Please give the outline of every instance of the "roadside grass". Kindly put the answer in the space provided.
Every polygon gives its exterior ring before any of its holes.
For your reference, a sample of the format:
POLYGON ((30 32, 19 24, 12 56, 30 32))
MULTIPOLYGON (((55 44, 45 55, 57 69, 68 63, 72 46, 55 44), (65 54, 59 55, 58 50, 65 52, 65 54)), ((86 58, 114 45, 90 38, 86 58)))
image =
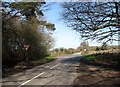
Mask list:
POLYGON ((66 56, 71 55, 73 54, 69 54, 61 53, 57 53, 52 56, 66 56))
POLYGON ((6 69, 6 70, 2 72, 2 78, 8 77, 8 76, 21 72, 25 72, 23 71, 36 67, 34 66, 38 66, 52 61, 56 59, 57 58, 53 56, 49 56, 41 59, 37 59, 33 61, 27 61, 29 62, 22 61, 15 65, 14 67, 6 69))
POLYGON ((90 54, 84 55, 84 56, 81 60, 81 62, 85 62, 83 63, 90 65, 97 66, 107 69, 117 70, 120 71, 120 53, 104 53, 100 54, 90 54))
POLYGON ((32 61, 31 62, 32 65, 38 65, 50 62, 56 59, 54 56, 50 56, 40 59, 32 61))
POLYGON ((88 60, 93 60, 97 57, 93 54, 89 54, 91 55, 87 54, 89 55, 84 55, 85 59, 88 60))
POLYGON ((44 58, 46 59, 45 60, 49 61, 48 62, 56 59, 55 56, 49 56, 44 58))

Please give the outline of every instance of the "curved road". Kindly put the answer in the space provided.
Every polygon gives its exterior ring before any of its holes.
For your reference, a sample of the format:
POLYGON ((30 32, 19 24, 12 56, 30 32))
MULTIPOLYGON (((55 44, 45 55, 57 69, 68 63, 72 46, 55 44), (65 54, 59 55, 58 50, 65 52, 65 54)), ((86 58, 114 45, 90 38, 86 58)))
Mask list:
POLYGON ((76 55, 72 55, 68 56, 64 56, 58 57, 59 58, 49 63, 44 64, 28 70, 11 76, 6 78, 4 78, 2 82, 3 86, 6 85, 16 85, 17 87, 21 87, 25 85, 71 85, 76 77, 77 76, 77 72, 76 71, 79 65, 79 61, 81 57, 76 55))

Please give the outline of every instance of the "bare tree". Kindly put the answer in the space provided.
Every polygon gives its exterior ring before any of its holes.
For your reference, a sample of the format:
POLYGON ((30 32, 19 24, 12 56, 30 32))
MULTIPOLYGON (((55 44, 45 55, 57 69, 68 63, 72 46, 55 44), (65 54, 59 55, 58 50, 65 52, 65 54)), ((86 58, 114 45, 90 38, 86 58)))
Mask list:
POLYGON ((73 28, 71 29, 75 30, 81 34, 81 38, 82 37, 86 39, 96 39, 105 43, 107 42, 120 41, 118 37, 118 36, 120 32, 119 27, 120 29, 120 2, 109 2, 105 3, 101 2, 66 2, 62 4, 63 11, 62 12, 62 19, 64 20, 68 27, 73 28))

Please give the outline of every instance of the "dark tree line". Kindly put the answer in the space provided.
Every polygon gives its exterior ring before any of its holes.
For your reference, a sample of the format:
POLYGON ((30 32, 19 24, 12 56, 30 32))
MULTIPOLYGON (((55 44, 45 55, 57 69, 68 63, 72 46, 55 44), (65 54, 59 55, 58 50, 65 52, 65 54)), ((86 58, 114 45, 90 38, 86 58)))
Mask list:
POLYGON ((45 6, 45 2, 2 2, 2 56, 3 68, 14 65, 18 62, 23 61, 29 61, 43 58, 49 54, 49 50, 52 46, 53 45, 52 33, 55 29, 54 24, 50 23, 49 23, 44 19, 43 18, 44 14, 41 8, 44 4, 45 6), (25 49, 25 45, 29 45, 29 47, 27 51, 25 49))

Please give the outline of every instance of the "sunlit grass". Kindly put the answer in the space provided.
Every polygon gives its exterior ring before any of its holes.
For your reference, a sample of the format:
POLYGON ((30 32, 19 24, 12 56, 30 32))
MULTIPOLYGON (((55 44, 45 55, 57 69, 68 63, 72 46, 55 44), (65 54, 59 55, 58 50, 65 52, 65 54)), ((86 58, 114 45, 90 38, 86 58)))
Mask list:
POLYGON ((91 55, 86 55, 84 56, 86 60, 93 60, 97 57, 93 54, 89 54, 91 55))
POLYGON ((56 59, 54 56, 47 56, 47 57, 40 59, 32 61, 32 64, 37 65, 47 63, 52 61, 56 59))
POLYGON ((44 58, 46 59, 44 60, 51 61, 57 59, 53 56, 49 56, 44 58))

